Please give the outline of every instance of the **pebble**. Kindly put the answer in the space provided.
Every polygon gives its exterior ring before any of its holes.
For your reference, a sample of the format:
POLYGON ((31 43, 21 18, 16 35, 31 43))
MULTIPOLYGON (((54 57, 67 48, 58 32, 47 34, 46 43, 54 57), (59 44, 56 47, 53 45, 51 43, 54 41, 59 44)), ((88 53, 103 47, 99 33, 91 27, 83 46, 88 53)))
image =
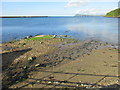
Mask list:
POLYGON ((40 44, 43 44, 43 42, 40 42, 40 44))
POLYGON ((111 56, 110 56, 111 58, 113 57, 111 56))
POLYGON ((67 35, 64 35, 64 37, 67 37, 67 35))
POLYGON ((81 86, 84 86, 84 84, 81 84, 81 86))
POLYGON ((118 65, 111 65, 111 67, 118 67, 118 65))
POLYGON ((53 35, 53 39, 54 38, 58 35, 53 35))
POLYGON ((91 54, 86 54, 89 55, 91 54))
POLYGON ((48 65, 44 64, 40 64, 41 67, 46 67, 48 65))
POLYGON ((33 87, 32 83, 31 85, 30 83, 30 87, 33 87))
POLYGON ((38 80, 35 82, 39 83, 42 81, 38 80))
POLYGON ((49 78, 49 79, 53 79, 54 77, 52 74, 49 78))
POLYGON ((28 61, 31 61, 37 58, 35 57, 30 57, 29 56, 28 61))
POLYGON ((40 64, 36 64, 35 67, 40 67, 40 64))
POLYGON ((54 82, 55 84, 59 84, 59 82, 54 82))
POLYGON ((27 66, 22 67, 25 69, 27 69, 27 66))
POLYGON ((78 81, 81 83, 83 81, 78 81))
POLYGON ((53 82, 49 81, 48 80, 48 84, 51 84, 53 82))
POLYGON ((76 86, 78 87, 80 85, 77 84, 76 86))
POLYGON ((34 59, 31 57, 28 58, 29 62, 30 61, 34 59))

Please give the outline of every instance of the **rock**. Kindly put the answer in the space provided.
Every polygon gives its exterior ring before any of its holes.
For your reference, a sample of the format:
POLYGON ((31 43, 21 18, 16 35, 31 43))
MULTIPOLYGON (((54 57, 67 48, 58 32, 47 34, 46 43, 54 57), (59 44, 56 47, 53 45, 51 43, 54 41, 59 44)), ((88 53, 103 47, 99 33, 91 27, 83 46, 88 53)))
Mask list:
POLYGON ((43 81, 38 80, 35 82, 40 83, 43 81))
POLYGON ((46 67, 46 64, 36 64, 35 67, 46 67))
POLYGON ((53 79, 54 77, 52 74, 49 78, 49 79, 53 79))
POLYGON ((69 83, 68 82, 67 80, 65 80, 61 82, 65 83, 69 83))
POLYGON ((61 57, 64 59, 66 59, 66 57, 61 57))
POLYGON ((65 39, 61 38, 60 40, 63 41, 65 39))
POLYGON ((23 46, 27 44, 25 43, 22 44, 23 46))
POLYGON ((111 56, 110 56, 111 58, 113 57, 111 56))
POLYGON ((51 84, 53 82, 49 81, 48 80, 48 84, 51 84))
POLYGON ((28 85, 32 88, 34 86, 31 84, 28 85))
POLYGON ((89 53, 86 55, 91 55, 89 53))
POLYGON ((22 72, 19 76, 21 79, 26 78, 28 77, 26 73, 22 72))
POLYGON ((32 38, 34 36, 30 35, 25 37, 23 38, 25 39, 32 38))
POLYGON ((118 67, 118 65, 111 65, 111 67, 118 67))
POLYGON ((68 59, 73 59, 70 57, 68 57, 68 59))
POLYGON ((98 48, 98 46, 95 47, 98 48))
POLYGON ((61 46, 57 47, 60 48, 61 48, 61 46))
POLYGON ((77 57, 80 57, 80 55, 77 55, 77 57))
POLYGON ((78 85, 77 83, 76 87, 80 86, 78 85))
POLYGON ((60 83, 56 81, 56 82, 53 83, 58 84, 60 83))
POLYGON ((43 42, 40 42, 40 44, 43 44, 43 42))
POLYGON ((36 64, 35 67, 40 67, 40 64, 36 64))
POLYGON ((64 37, 67 37, 67 35, 64 35, 64 37))
POLYGON ((29 56, 28 61, 30 61, 30 62, 36 59, 36 57, 30 57, 29 56))
POLYGON ((46 67, 46 64, 40 64, 41 67, 46 67))
POLYGON ((29 67, 25 66, 22 68, 26 69, 29 67))
POLYGON ((79 83, 82 83, 82 81, 79 81, 79 83))
POLYGON ((31 57, 28 58, 29 62, 30 61, 34 59, 31 57))
POLYGON ((81 86, 84 86, 84 84, 81 84, 81 86))
POLYGON ((51 60, 48 59, 43 60, 49 62, 51 60))
POLYGON ((30 35, 29 34, 28 38, 32 38, 34 36, 30 35))
POLYGON ((93 48, 96 49, 98 48, 93 48))
POLYGON ((108 42, 105 43, 108 44, 108 42))
POLYGON ((28 39, 28 35, 27 37, 24 37, 24 39, 28 39))
POLYGON ((56 38, 57 35, 53 35, 53 38, 56 38))

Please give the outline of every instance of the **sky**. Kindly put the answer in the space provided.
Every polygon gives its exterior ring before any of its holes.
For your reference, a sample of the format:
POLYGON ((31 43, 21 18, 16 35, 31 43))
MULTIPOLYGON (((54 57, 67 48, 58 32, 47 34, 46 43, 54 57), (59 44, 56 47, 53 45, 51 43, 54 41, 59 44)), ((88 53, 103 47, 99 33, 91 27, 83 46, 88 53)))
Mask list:
POLYGON ((2 0, 2 2, 0 4, 0 16, 74 16, 75 14, 90 15, 104 15, 108 12, 117 8, 118 8, 118 4, 119 0, 100 0, 102 1, 98 0, 57 0, 59 1, 51 0, 26 0, 26 3, 25 0, 2 0))

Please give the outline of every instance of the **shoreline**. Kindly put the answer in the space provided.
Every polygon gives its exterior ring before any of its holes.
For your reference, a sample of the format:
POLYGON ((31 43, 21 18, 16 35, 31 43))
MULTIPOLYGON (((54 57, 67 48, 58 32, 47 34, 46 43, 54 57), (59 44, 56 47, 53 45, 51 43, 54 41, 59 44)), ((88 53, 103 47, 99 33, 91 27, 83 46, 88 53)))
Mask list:
MULTIPOLYGON (((118 42, 110 42, 97 39, 94 38, 94 39, 93 38, 80 40, 81 39, 74 38, 70 36, 66 35, 55 35, 59 38, 63 38, 74 39, 81 41, 93 40, 95 41, 103 41, 101 42, 112 44, 118 46, 118 42), (64 37, 65 36, 67 37, 64 37)), ((7 41, 1 42, 0 44, 4 44, 5 43, 18 41, 26 38, 30 38, 31 36, 34 37, 38 35, 39 34, 32 36, 33 35, 26 36, 22 38, 18 39, 15 39, 7 41)), ((53 36, 52 34, 51 36, 53 36)), ((50 35, 50 34, 49 33, 49 35, 50 35)), ((45 36, 46 36, 46 35, 45 34, 45 36)))
MULTIPOLYGON (((4 78, 3 79, 3 83, 4 87, 16 87, 23 84, 27 80, 31 77, 35 77, 36 75, 37 79, 40 75, 42 78, 42 75, 36 70, 41 70, 43 71, 51 69, 50 68, 53 70, 52 68, 57 67, 59 68, 65 66, 64 70, 67 70, 66 66, 67 67, 69 63, 74 62, 74 64, 77 64, 77 59, 84 57, 91 56, 91 52, 95 51, 96 52, 95 50, 99 50, 103 49, 104 50, 101 52, 106 52, 104 49, 107 48, 112 48, 110 49, 114 51, 109 51, 108 49, 108 52, 112 52, 116 53, 117 52, 117 48, 112 45, 108 44, 110 43, 105 43, 101 41, 97 41, 91 40, 81 41, 73 39, 68 38, 64 35, 65 38, 59 38, 51 36, 46 38, 47 37, 40 39, 36 39, 39 37, 32 39, 32 40, 28 38, 19 40, 14 42, 9 43, 3 43, 2 47, 3 61, 3 74, 4 78), (8 76, 10 80, 6 80, 8 76), (37 72, 39 76, 37 78, 37 72)), ((70 64, 71 68, 74 68, 71 66, 70 64)), ((93 63, 90 64, 94 64, 94 61, 93 63)), ((94 70, 97 70, 97 66, 96 69, 94 70)), ((57 71, 59 71, 58 69, 57 71)), ((78 61, 79 63, 79 60, 78 61)), ((28 87, 29 89, 29 86, 28 87)))
POLYGON ((49 17, 47 16, 0 16, 0 18, 34 18, 45 17, 49 17))

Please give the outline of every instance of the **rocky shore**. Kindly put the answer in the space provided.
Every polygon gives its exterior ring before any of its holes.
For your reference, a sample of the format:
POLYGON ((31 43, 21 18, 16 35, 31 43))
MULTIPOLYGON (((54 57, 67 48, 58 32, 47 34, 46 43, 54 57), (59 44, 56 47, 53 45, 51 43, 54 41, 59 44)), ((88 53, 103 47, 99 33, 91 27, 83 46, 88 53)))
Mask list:
MULTIPOLYGON (((65 35, 61 38, 62 37, 57 37, 54 35, 49 36, 43 35, 44 36, 31 37, 33 36, 29 37, 23 39, 11 42, 3 43, 2 46, 2 53, 1 51, 2 57, 2 67, 3 73, 2 71, 3 83, 3 88, 19 88, 27 82, 28 84, 28 81, 33 82, 28 79, 31 78, 37 78, 37 79, 42 77, 45 75, 41 75, 42 72, 47 70, 51 70, 54 71, 53 76, 51 76, 52 81, 46 81, 48 86, 52 84, 53 86, 55 85, 51 83, 53 82, 54 74, 56 72, 64 72, 64 70, 68 70, 67 67, 70 68, 72 68, 67 66, 72 62, 75 63, 77 63, 77 59, 78 61, 80 60, 84 57, 91 56, 93 51, 104 49, 102 52, 106 52, 106 48, 109 49, 117 54, 119 53, 118 47, 112 44, 105 42, 93 40, 89 40, 81 41, 69 38, 65 35), (60 67, 63 67, 64 65, 63 71, 59 71, 60 67), (41 38, 39 40, 39 37, 43 37, 41 38), (55 72, 54 70, 55 68, 55 72)), ((28 85, 27 88, 41 88, 44 86, 33 86, 32 84, 32 87, 28 85)), ((64 82, 68 82, 67 80, 62 81, 61 79, 57 80, 56 80, 58 87, 60 84, 59 80, 60 81, 64 82)), ((116 82, 110 85, 117 84, 113 86, 116 87, 118 87, 117 78, 116 82)), ((82 87, 81 85, 75 84, 76 85, 72 87, 82 87)), ((80 70, 77 72, 75 70, 75 73, 77 73, 80 71, 82 72, 85 70, 78 69, 80 70)), ((105 85, 104 83, 103 87, 108 86, 111 84, 105 85)), ((61 88, 65 88, 65 86, 60 86, 61 88)), ((38 83, 42 83, 41 79, 38 83)), ((109 56, 112 58, 115 56, 109 56)), ((96 85, 97 88, 100 85, 96 85)), ((115 65, 113 65, 116 67, 119 67, 115 65)), ((73 68, 75 68, 75 66, 72 67, 73 68)), ((86 83, 86 82, 82 82, 82 83, 86 83)), ((93 69, 97 69, 97 66, 96 68, 93 69)), ((86 71, 84 74, 87 73, 86 71)), ((69 88, 69 84, 68 87, 66 88, 69 88)), ((118 60, 114 61, 117 62, 117 61, 118 60)), ((72 65, 73 64, 69 65, 72 66, 72 65)), ((83 67, 85 65, 84 63, 83 67)), ((45 81, 46 80, 42 81, 45 82, 45 81)), ((89 82, 87 82, 87 83, 91 83, 89 82)), ((115 69, 114 70, 116 73, 115 69)), ((46 73, 45 76, 47 75, 46 73)), ((117 74, 116 77, 118 76, 117 74)))

